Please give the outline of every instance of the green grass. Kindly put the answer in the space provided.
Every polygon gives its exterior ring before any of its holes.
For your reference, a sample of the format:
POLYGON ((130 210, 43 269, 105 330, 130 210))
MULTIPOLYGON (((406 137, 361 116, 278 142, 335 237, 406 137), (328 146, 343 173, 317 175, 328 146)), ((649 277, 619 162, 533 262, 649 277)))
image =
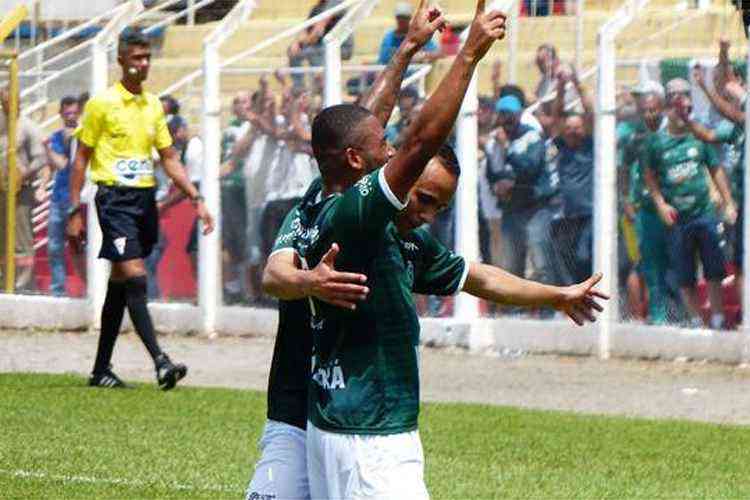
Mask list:
MULTIPOLYGON (((129 391, 96 390, 85 387, 85 379, 73 376, 5 374, 0 375, 0 498, 240 498, 258 455, 256 444, 265 419, 265 394, 257 392, 216 389, 180 389, 167 393, 160 392, 151 384, 129 391)), ((671 421, 654 421, 577 415, 462 404, 428 404, 423 407, 421 430, 425 450, 427 481, 433 499, 498 498, 750 498, 750 431, 746 428, 671 421)))

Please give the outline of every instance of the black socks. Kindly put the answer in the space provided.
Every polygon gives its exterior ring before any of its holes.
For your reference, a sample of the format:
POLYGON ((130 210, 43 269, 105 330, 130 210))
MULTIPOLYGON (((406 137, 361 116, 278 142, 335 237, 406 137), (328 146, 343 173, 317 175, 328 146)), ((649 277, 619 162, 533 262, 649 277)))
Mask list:
POLYGON ((153 324, 147 306, 147 276, 140 276, 138 277, 129 279, 124 282, 125 288, 125 294, 127 306, 131 319, 136 331, 155 363, 157 358, 162 352, 158 345, 154 331, 153 324))
POLYGON ((123 282, 109 280, 107 292, 101 315, 101 330, 93 373, 98 374, 104 373, 109 367, 115 343, 120 330, 125 308, 127 306, 131 319, 136 331, 155 363, 162 352, 157 342, 151 318, 147 308, 147 279, 144 275, 136 278, 131 278, 123 282))

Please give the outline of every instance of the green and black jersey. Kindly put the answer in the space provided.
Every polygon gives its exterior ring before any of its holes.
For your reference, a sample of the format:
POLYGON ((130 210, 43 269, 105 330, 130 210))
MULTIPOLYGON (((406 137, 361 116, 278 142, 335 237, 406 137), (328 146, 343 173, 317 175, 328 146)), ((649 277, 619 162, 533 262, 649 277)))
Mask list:
POLYGON ((424 231, 413 232, 408 238, 400 239, 392 220, 405 206, 391 193, 381 169, 368 175, 347 191, 326 198, 308 193, 300 206, 300 221, 294 233, 294 246, 305 266, 314 267, 334 242, 342 248, 336 260, 336 268, 342 271, 363 273, 368 276, 369 296, 353 312, 314 300, 310 302, 313 315, 309 327, 313 337, 313 372, 309 395, 309 419, 316 427, 333 432, 357 434, 394 434, 416 429, 419 409, 419 385, 418 362, 419 324, 411 291, 447 294, 455 293, 462 288, 468 269, 463 259, 450 253, 424 231))

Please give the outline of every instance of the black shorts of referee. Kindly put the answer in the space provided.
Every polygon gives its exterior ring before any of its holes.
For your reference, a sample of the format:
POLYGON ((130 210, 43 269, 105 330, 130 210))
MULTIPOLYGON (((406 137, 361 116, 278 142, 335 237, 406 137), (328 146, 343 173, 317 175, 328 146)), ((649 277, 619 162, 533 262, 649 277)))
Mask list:
POLYGON ((120 262, 137 259, 143 259, 147 257, 158 242, 159 234, 159 215, 155 198, 156 188, 137 188, 99 184, 95 199, 95 203, 100 226, 103 234, 103 239, 99 257, 114 262, 120 262))

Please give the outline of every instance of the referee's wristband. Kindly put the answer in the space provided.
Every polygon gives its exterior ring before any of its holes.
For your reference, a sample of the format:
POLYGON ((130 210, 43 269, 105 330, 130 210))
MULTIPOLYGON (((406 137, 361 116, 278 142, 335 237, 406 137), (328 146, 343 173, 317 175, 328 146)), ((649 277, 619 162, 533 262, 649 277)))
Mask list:
POLYGON ((199 204, 200 203, 205 201, 205 198, 201 195, 200 194, 196 196, 191 198, 191 203, 195 206, 199 204))
POLYGON ((67 211, 67 217, 69 218, 81 211, 82 207, 83 206, 79 203, 70 207, 67 211))

